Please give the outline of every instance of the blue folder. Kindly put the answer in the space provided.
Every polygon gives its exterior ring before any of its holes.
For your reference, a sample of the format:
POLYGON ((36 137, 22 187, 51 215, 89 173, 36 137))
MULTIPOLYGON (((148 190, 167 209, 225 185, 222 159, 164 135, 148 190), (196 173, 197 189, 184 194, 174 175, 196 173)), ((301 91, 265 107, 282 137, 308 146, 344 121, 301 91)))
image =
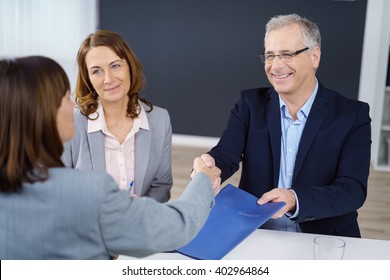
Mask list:
POLYGON ((216 203, 211 212, 205 224, 195 238, 188 244, 176 250, 177 252, 196 259, 213 260, 221 259, 235 247, 270 218, 286 204, 283 202, 272 202, 261 205, 257 204, 258 198, 249 193, 230 184, 221 190, 215 199, 216 203))

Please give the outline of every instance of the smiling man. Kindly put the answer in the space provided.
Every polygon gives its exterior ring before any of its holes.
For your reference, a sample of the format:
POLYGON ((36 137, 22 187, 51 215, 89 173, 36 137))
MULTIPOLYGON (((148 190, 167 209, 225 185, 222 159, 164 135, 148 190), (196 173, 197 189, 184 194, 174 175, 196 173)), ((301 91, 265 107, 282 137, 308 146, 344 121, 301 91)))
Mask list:
POLYGON ((218 144, 206 154, 201 157, 211 165, 214 164, 222 170, 222 181, 226 180, 236 172, 242 161, 242 172, 239 187, 259 197, 258 203, 262 204, 272 201, 283 201, 287 204, 269 221, 261 228, 322 234, 361 237, 357 219, 357 209, 361 207, 366 199, 370 160, 371 138, 371 123, 368 104, 347 98, 321 84, 316 77, 321 55, 321 38, 318 26, 307 19, 295 14, 272 17, 267 24, 264 42, 265 51, 260 57, 264 65, 265 72, 272 87, 244 90, 232 111, 226 128, 218 144))

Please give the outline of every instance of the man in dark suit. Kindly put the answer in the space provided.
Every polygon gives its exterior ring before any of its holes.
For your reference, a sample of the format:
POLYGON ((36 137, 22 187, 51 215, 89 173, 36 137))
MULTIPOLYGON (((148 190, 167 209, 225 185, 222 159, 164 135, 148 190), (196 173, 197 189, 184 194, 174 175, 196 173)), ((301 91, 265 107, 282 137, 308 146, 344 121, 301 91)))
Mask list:
POLYGON ((260 88, 243 91, 238 102, 232 110, 227 126, 218 144, 201 158, 214 164, 222 170, 222 181, 226 180, 236 172, 242 161, 242 172, 239 187, 259 197, 258 203, 262 204, 271 201, 283 201, 287 204, 270 220, 262 227, 270 229, 356 237, 361 237, 357 219, 357 209, 362 206, 366 198, 370 163, 371 129, 368 104, 362 102, 351 100, 332 90, 326 88, 316 79, 316 72, 319 66, 321 53, 321 39, 317 25, 306 19, 294 14, 273 17, 267 24, 264 42, 266 52, 260 57, 265 66, 265 71, 272 88, 260 88))

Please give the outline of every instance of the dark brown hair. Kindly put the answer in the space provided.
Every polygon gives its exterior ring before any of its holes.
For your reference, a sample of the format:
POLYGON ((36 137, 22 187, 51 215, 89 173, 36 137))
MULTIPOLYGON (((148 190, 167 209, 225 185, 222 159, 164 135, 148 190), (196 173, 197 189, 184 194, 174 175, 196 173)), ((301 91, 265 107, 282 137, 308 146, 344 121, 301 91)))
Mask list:
POLYGON ((118 34, 114 32, 106 30, 100 30, 89 35, 83 42, 80 47, 77 55, 78 69, 78 73, 76 85, 76 91, 75 100, 82 113, 88 117, 96 111, 98 106, 97 96, 90 80, 89 77, 85 59, 87 54, 92 48, 100 46, 106 46, 115 52, 121 59, 125 59, 129 67, 130 75, 130 88, 128 93, 129 101, 127 107, 127 115, 135 119, 139 114, 139 107, 138 100, 140 100, 149 106, 149 112, 152 111, 153 107, 151 103, 144 98, 139 97, 139 93, 143 87, 144 79, 141 64, 125 40, 118 34))
POLYGON ((51 59, 40 56, 31 56, 10 60, 4 59, 0 61, 0 192, 16 192, 21 190, 23 182, 45 181, 48 177, 48 167, 63 167, 61 156, 63 152, 63 147, 57 126, 57 112, 66 93, 70 88, 68 77, 60 65, 51 59))

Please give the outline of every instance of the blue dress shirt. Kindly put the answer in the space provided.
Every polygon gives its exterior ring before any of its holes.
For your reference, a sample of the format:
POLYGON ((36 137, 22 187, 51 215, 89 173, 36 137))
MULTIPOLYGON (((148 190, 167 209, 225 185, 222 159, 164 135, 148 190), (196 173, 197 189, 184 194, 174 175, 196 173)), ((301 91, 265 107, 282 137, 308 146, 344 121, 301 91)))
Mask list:
MULTIPOLYGON (((315 87, 310 97, 303 106, 297 113, 297 119, 294 121, 288 110, 288 108, 286 104, 280 96, 279 97, 281 120, 281 154, 279 176, 278 188, 290 189, 294 171, 295 161, 301 137, 303 131, 318 89, 318 81, 316 81, 315 87)), ((297 216, 299 212, 299 200, 295 193, 296 199, 296 211, 293 213, 289 212, 281 218, 275 220, 271 219, 261 228, 289 231, 301 231, 298 224, 291 220, 297 216)))

